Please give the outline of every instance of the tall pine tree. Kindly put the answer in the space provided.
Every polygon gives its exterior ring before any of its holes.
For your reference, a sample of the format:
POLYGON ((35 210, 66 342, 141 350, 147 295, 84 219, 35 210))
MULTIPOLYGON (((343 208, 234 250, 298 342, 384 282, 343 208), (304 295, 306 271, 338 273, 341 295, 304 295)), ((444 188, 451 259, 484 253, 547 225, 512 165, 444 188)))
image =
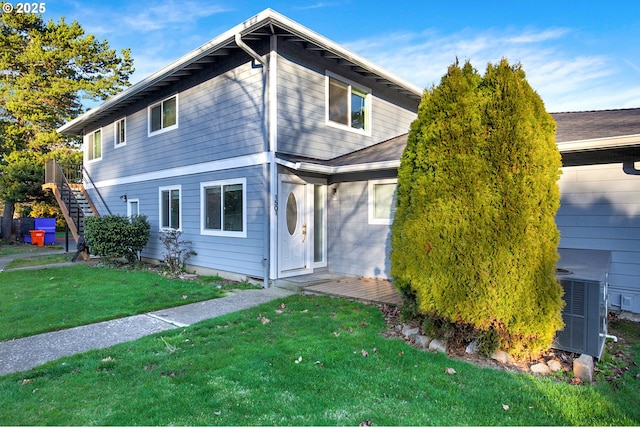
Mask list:
POLYGON ((545 110, 542 101, 529 85, 520 66, 510 66, 504 58, 498 65, 489 64, 483 77, 467 61, 462 68, 455 62, 438 86, 426 91, 420 105, 417 121, 413 122, 399 171, 398 186, 398 204, 391 236, 391 274, 404 295, 414 298, 418 313, 454 324, 473 327, 481 337, 494 337, 495 343, 515 354, 535 353, 550 346, 557 330, 562 328, 562 290, 555 277, 559 235, 555 222, 555 214, 559 206, 558 179, 562 162, 555 143, 555 121, 545 110))
POLYGON ((5 13, 0 15, 0 91, 0 197, 4 200, 3 237, 9 238, 15 203, 36 196, 42 180, 35 185, 25 185, 28 181, 18 182, 19 177, 32 177, 34 183, 38 181, 32 165, 43 164, 44 157, 49 156, 57 149, 65 148, 74 142, 56 133, 56 129, 67 121, 76 117, 83 111, 82 99, 103 100, 117 93, 128 85, 128 79, 133 70, 129 50, 122 50, 119 55, 109 47, 107 41, 99 41, 92 35, 86 35, 78 23, 67 24, 64 20, 44 22, 41 15, 31 14, 5 13))

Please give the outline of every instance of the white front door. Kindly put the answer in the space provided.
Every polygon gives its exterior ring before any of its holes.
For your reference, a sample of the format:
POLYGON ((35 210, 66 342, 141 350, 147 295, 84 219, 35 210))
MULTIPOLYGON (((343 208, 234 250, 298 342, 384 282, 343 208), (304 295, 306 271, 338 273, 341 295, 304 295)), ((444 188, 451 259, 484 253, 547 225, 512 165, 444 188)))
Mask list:
POLYGON ((280 277, 289 276, 303 273, 310 269, 308 254, 310 231, 308 221, 306 184, 288 181, 285 176, 280 182, 278 218, 278 232, 279 240, 278 244, 280 277))

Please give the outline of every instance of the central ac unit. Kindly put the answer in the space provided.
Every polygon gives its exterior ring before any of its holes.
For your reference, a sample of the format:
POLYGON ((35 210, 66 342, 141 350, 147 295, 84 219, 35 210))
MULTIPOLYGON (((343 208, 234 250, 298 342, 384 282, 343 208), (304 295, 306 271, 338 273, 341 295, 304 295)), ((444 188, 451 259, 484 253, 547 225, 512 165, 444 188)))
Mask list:
POLYGON ((611 255, 609 251, 577 249, 559 249, 560 259, 557 265, 557 277, 564 290, 564 299, 566 304, 562 312, 565 328, 557 333, 553 347, 561 350, 590 355, 598 359, 602 358, 607 332, 608 276, 611 255))

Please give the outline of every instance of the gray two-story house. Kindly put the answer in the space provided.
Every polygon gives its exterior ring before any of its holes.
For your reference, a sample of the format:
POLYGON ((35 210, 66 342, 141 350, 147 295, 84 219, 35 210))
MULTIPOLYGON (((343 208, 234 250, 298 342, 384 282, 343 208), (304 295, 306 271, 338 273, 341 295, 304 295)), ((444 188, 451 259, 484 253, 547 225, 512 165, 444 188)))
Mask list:
MULTIPOLYGON (((416 118, 422 90, 280 14, 268 9, 216 38, 60 128, 60 132, 84 137, 85 189, 101 215, 108 209, 118 215, 145 214, 152 225, 151 239, 142 256, 159 260, 164 255, 158 233, 173 228, 180 229, 198 254, 188 260, 192 269, 230 277, 259 279, 267 286, 277 279, 323 271, 358 276, 389 278, 389 241, 398 168, 411 122, 416 118)), ((557 140, 564 166, 560 184, 562 199, 557 219, 563 248, 610 250, 609 282, 611 306, 640 313, 640 166, 634 160, 640 159, 640 109, 613 111, 553 114, 558 124, 557 140)))
POLYGON ((386 251, 395 185, 395 171, 371 174, 377 165, 312 165, 304 160, 327 161, 375 145, 407 132, 416 114, 422 90, 385 71, 323 37, 271 10, 265 10, 60 128, 60 132, 84 137, 84 165, 93 183, 85 182, 86 190, 102 214, 97 191, 113 214, 145 214, 152 225, 151 239, 142 256, 161 260, 163 251, 158 233, 169 228, 179 228, 198 254, 188 260, 192 267, 268 281, 329 268, 342 273, 384 276, 388 269, 386 251), (332 177, 347 173, 349 179, 336 181, 332 177))

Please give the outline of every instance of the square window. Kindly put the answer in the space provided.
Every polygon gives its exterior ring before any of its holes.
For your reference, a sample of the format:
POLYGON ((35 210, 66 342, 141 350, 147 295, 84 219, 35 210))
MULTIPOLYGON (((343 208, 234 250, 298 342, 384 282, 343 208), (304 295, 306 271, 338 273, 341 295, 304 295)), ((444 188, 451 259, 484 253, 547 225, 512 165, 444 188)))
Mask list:
POLYGON ((181 225, 181 186, 174 186, 172 187, 161 187, 159 191, 160 193, 160 229, 180 229, 181 225))
POLYGON ((370 113, 371 95, 369 90, 327 75, 327 122, 331 125, 369 134, 371 130, 370 121, 370 113))
POLYGON ((246 178, 231 180, 207 182, 201 184, 201 234, 212 235, 240 237, 246 237, 246 178))
POLYGON ((178 127, 178 106, 177 95, 176 95, 151 106, 150 105, 148 114, 149 118, 149 135, 172 129, 178 127))
POLYGON ((387 180, 369 181, 369 224, 391 224, 396 210, 396 200, 397 180, 393 179, 387 180))
POLYGON ((100 159, 102 154, 101 130, 97 130, 87 136, 87 160, 90 161, 100 159))

